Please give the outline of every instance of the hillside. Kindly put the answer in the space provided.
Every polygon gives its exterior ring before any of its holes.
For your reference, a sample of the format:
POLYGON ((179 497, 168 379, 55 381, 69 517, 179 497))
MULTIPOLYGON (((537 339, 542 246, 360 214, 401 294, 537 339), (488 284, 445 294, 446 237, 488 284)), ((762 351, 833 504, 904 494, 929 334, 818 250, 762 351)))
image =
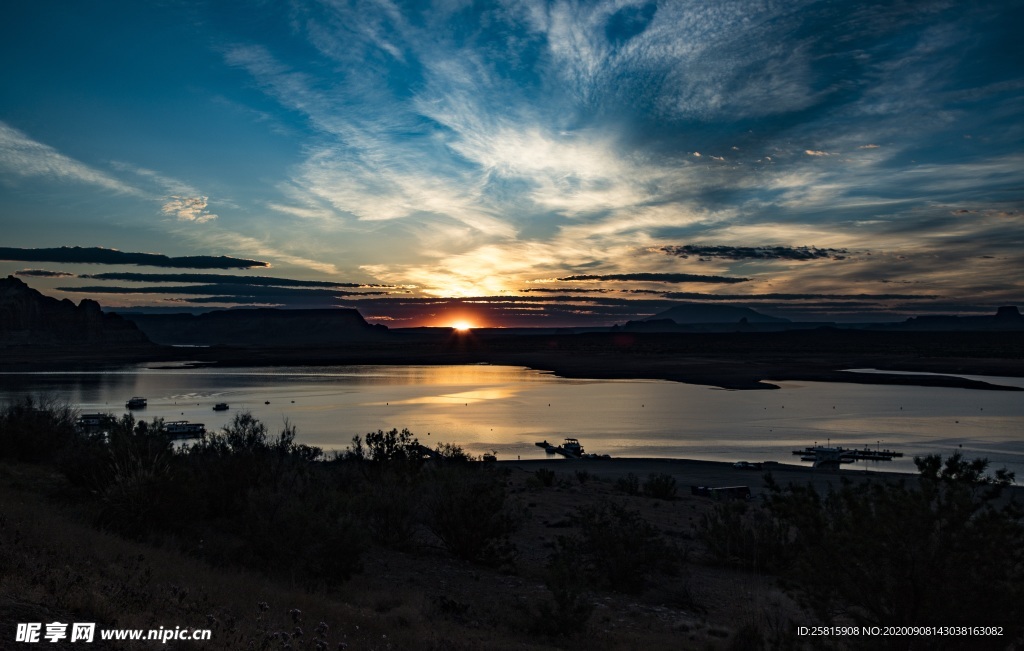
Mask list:
POLYGON ((99 348, 141 344, 149 344, 147 337, 133 324, 112 313, 104 313, 96 301, 83 299, 77 306, 68 299, 60 300, 43 295, 12 275, 0 281, 0 346, 87 346, 99 348))
POLYGON ((749 323, 790 323, 789 319, 765 315, 747 307, 728 305, 692 303, 683 303, 650 317, 647 321, 662 320, 671 320, 680 325, 734 323, 744 322, 749 323))

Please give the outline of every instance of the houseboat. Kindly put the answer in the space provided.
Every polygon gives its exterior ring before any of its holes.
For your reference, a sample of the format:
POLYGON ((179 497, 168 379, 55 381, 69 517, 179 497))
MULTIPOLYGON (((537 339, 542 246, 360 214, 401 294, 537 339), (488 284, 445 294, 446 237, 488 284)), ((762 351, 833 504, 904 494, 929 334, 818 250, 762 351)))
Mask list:
POLYGON ((198 438, 203 436, 206 432, 204 423, 191 423, 188 421, 172 421, 164 423, 164 431, 173 438, 178 439, 198 438))

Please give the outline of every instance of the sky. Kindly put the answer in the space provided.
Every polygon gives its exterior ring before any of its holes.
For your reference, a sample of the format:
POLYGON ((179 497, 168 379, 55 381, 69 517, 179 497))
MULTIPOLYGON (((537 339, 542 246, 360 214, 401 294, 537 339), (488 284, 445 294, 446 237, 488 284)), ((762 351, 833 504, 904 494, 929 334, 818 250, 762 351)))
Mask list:
POLYGON ((469 322, 478 326, 608 325, 648 317, 683 301, 737 304, 794 320, 878 321, 923 314, 991 314, 999 306, 1024 303, 1024 0, 643 2, 435 1, 358 0, 95 2, 12 0, 4 4, 0 35, 0 271, 58 298, 96 298, 106 309, 193 310, 242 306, 355 307, 370 321, 397 327, 469 322))

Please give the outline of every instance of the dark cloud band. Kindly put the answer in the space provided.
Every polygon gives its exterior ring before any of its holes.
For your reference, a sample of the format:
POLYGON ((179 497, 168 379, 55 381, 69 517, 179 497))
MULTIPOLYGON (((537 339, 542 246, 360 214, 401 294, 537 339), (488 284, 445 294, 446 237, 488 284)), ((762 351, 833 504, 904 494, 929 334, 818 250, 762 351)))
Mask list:
POLYGON ((128 282, 153 282, 204 283, 261 286, 292 287, 335 287, 356 288, 363 287, 386 288, 395 288, 393 285, 366 284, 341 282, 302 280, 261 276, 241 276, 225 274, 190 274, 186 273, 170 274, 123 273, 104 273, 90 275, 82 274, 79 278, 98 280, 108 280, 128 282))
POLYGON ((569 276, 556 279, 564 282, 587 281, 631 281, 677 283, 716 283, 731 284, 745 282, 750 279, 747 278, 675 273, 634 273, 630 274, 580 275, 569 276))
POLYGON ((26 269, 14 272, 18 276, 30 277, 53 278, 74 277, 75 274, 67 272, 36 269, 26 269))
POLYGON ((299 297, 367 296, 380 295, 387 293, 382 291, 357 292, 341 289, 328 289, 269 287, 222 284, 208 284, 206 285, 178 286, 145 286, 141 287, 101 286, 59 287, 59 291, 77 293, 100 294, 157 294, 187 296, 230 296, 247 300, 252 298, 299 297))
POLYGON ((178 268, 211 269, 228 269, 262 267, 269 266, 267 262, 222 256, 195 256, 171 257, 161 254, 126 252, 98 247, 77 247, 70 247, 25 249, 8 247, 0 247, 0 260, 35 262, 80 263, 90 264, 131 265, 178 268))
POLYGON ((679 246, 666 246, 661 248, 662 252, 684 258, 694 257, 711 258, 721 258, 733 260, 805 260, 828 259, 843 260, 849 252, 845 249, 776 246, 772 247, 759 247, 688 245, 679 246))

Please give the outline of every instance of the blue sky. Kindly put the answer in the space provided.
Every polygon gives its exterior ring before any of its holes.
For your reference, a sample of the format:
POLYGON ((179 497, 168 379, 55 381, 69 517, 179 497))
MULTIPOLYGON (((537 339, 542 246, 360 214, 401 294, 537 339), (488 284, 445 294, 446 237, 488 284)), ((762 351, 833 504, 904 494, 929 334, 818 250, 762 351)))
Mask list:
POLYGON ((655 313, 680 300, 734 302, 789 318, 857 320, 926 313, 990 314, 1000 304, 1024 304, 1024 49, 1018 31, 1024 20, 1024 2, 483 2, 23 2, 6 2, 0 32, 0 248, 0 269, 55 297, 97 297, 104 306, 192 309, 241 305, 356 306, 366 317, 400 327, 467 317, 494 325, 609 324, 655 313), (183 265, 126 258, 91 262, 52 249, 75 246, 193 258, 183 265), (264 264, 231 268, 202 261, 223 256, 264 264))

